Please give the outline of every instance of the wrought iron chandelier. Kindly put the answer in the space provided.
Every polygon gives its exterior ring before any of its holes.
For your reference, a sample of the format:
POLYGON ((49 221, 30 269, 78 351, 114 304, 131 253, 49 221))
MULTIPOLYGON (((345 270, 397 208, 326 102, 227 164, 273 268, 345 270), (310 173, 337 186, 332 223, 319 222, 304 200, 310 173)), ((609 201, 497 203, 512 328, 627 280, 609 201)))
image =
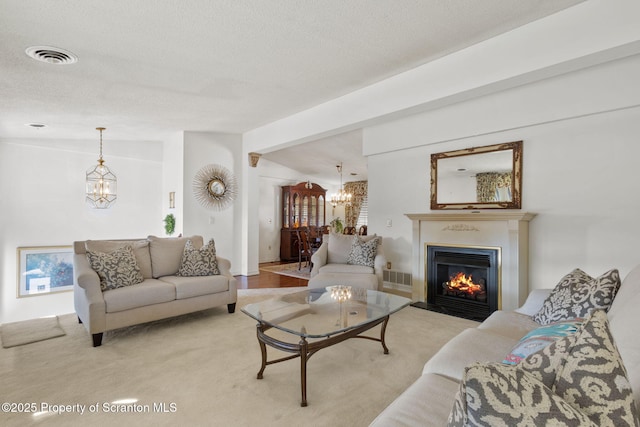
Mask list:
POLYGON ((343 188, 342 177, 342 162, 338 165, 335 166, 340 174, 340 188, 338 193, 332 194, 330 198, 330 202, 333 207, 340 205, 351 206, 351 202, 352 196, 351 194, 346 192, 343 188))
POLYGON ((100 132, 100 154, 97 165, 89 168, 86 173, 86 201, 92 208, 103 209, 109 208, 116 201, 117 195, 117 180, 116 176, 104 163, 102 152, 103 141, 102 134, 105 128, 99 127, 95 129, 100 132))

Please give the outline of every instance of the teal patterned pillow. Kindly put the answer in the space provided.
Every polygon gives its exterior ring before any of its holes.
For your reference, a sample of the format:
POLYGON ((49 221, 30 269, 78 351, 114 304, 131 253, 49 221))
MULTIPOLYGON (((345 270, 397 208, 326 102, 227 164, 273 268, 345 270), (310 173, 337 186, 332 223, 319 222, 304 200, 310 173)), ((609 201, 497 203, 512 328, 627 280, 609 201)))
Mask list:
POLYGON ((197 250, 190 239, 186 242, 180 267, 177 273, 178 276, 183 276, 187 277, 200 276, 219 275, 220 273, 218 266, 214 239, 212 238, 209 242, 197 250))
POLYGON ((365 242, 360 236, 355 236, 352 242, 351 249, 347 260, 347 264, 361 265, 373 268, 375 259, 377 252, 377 247, 379 243, 380 237, 374 238, 365 242))
POLYGON ((575 333, 582 323, 582 319, 574 319, 576 320, 564 321, 537 328, 524 336, 520 340, 512 349, 508 355, 504 358, 503 363, 513 365, 517 364, 527 356, 540 350, 560 339, 564 337, 575 333))
POLYGON ((138 266, 133 250, 132 246, 128 245, 108 253, 87 251, 86 255, 89 261, 90 266, 99 275, 101 290, 104 291, 137 284, 143 282, 144 278, 138 266))

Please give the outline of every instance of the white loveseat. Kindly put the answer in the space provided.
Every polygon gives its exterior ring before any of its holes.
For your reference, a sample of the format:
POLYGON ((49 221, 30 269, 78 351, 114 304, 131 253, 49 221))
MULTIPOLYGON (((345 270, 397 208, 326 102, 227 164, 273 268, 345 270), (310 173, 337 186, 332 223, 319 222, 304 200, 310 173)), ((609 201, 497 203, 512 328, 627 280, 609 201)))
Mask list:
POLYGON ((100 346, 102 342, 103 332, 129 326, 202 310, 226 304, 230 314, 234 312, 237 299, 237 288, 236 279, 230 274, 230 262, 223 258, 216 256, 219 274, 213 275, 188 277, 176 275, 180 269, 186 241, 190 240, 196 250, 202 248, 204 242, 202 236, 171 238, 161 238, 150 236, 146 239, 116 240, 91 240, 74 242, 74 304, 78 319, 93 337, 93 347, 100 346), (103 254, 108 254, 129 245, 133 250, 135 261, 144 281, 133 285, 103 290, 98 274, 92 269, 86 251, 103 254))
MULTIPOLYGON (((372 422, 371 426, 446 426, 458 391, 465 375, 465 369, 477 362, 502 362, 506 356, 525 334, 541 326, 531 319, 541 308, 551 289, 540 289, 532 291, 524 305, 515 311, 496 311, 477 327, 465 330, 444 345, 425 365, 421 376, 397 398, 372 422)), ((609 323, 610 332, 626 369, 636 410, 640 407, 640 341, 638 337, 637 326, 640 322, 640 265, 625 277, 606 316, 609 323)), ((540 418, 534 423, 545 426, 544 419, 540 418)), ((605 392, 605 400, 609 398, 609 393, 605 392)), ((595 391, 599 387, 592 383, 595 391)))
POLYGON ((382 243, 382 238, 375 235, 365 236, 347 235, 331 233, 323 235, 323 243, 311 257, 312 267, 308 286, 312 288, 324 287, 339 284, 361 287, 376 290, 382 290, 383 284, 383 270, 386 264, 382 243), (375 253, 369 265, 365 262, 361 262, 361 257, 350 258, 354 250, 365 246, 374 238, 377 242, 375 253))

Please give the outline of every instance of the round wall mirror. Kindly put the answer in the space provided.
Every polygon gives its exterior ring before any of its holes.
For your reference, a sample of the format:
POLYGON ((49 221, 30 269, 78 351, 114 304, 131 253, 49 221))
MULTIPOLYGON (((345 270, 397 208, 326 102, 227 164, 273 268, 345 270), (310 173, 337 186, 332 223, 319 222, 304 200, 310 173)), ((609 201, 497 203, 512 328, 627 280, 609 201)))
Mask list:
POLYGON ((220 165, 211 164, 203 167, 196 174, 193 181, 193 192, 195 197, 203 207, 217 210, 222 210, 230 206, 234 199, 236 194, 236 183, 234 175, 227 169, 220 165))
POLYGON ((226 190, 226 186, 225 186, 224 182, 217 178, 214 178, 209 181, 208 187, 208 191, 212 197, 219 197, 223 196, 226 190))

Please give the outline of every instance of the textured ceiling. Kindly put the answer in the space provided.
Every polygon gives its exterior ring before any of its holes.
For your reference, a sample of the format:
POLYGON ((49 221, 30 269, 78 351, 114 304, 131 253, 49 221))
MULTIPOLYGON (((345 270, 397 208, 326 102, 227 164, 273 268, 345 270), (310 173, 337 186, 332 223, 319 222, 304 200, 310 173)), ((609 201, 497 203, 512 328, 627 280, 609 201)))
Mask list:
POLYGON ((198 131, 241 133, 348 93, 571 6, 581 0, 396 0, 382 1, 360 0, 170 0, 148 1, 114 0, 0 0, 0 138, 30 138, 87 139, 94 143, 96 126, 107 126, 109 139, 160 141, 167 132, 198 131), (35 61, 25 54, 26 47, 45 44, 74 52, 80 60, 74 65, 53 65, 35 61), (48 126, 37 130, 24 125, 35 121, 48 126))

